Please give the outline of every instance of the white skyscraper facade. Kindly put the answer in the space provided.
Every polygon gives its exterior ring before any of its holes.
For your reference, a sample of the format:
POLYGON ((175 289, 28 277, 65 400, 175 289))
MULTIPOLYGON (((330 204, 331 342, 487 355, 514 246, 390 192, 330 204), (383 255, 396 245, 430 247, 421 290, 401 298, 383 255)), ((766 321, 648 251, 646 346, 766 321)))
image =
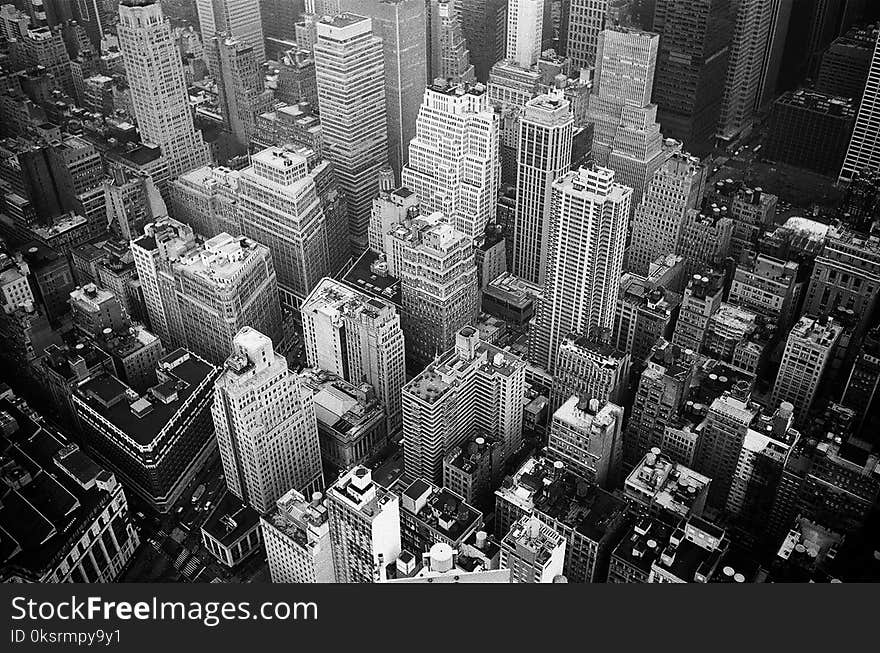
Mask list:
POLYGON ((543 285, 547 264, 553 183, 570 169, 574 120, 570 108, 570 104, 562 95, 550 94, 537 97, 528 102, 520 122, 517 174, 513 270, 514 274, 536 284, 543 285))
POLYGON ((529 68, 537 63, 541 52, 542 36, 545 0, 509 0, 508 5, 507 36, 506 58, 514 61, 518 65, 524 68, 529 68))
POLYGON ((457 229, 472 239, 482 235, 487 224, 494 220, 500 180, 499 118, 492 109, 484 86, 454 85, 439 80, 426 89, 416 126, 416 136, 409 144, 409 164, 403 168, 402 184, 416 193, 423 213, 442 212, 452 220, 457 229))
POLYGON ((379 194, 379 172, 388 165, 388 151, 383 44, 381 39, 373 35, 370 18, 351 14, 324 17, 317 24, 317 41, 314 48, 318 96, 325 155, 334 165, 340 186, 348 201, 349 223, 349 237, 357 250, 367 249, 372 200, 379 194))
POLYGON ((570 333, 589 334, 597 329, 610 331, 613 327, 624 255, 632 189, 616 183, 614 171, 604 168, 596 167, 570 172, 554 183, 551 213, 550 244, 543 299, 539 307, 530 337, 529 354, 532 363, 552 373, 559 344, 570 333))
POLYGON ((212 413, 224 472, 229 490, 256 510, 265 513, 272 509, 276 501, 292 488, 307 495, 324 488, 316 417, 310 393, 302 389, 283 356, 276 354, 271 339, 246 326, 233 339, 234 352, 226 362, 224 372, 216 381, 212 413))
POLYGON ((851 181, 856 174, 866 169, 880 170, 880 32, 873 54, 864 93, 862 99, 852 136, 840 175, 840 181, 851 181))
POLYGON ((266 59, 259 0, 196 0, 196 4, 202 40, 207 43, 217 34, 226 33, 247 44, 254 48, 257 64, 261 65, 266 59))
POLYGON ((165 17, 158 1, 136 0, 123 0, 119 7, 118 37, 129 84, 132 104, 142 140, 146 143, 158 145, 167 161, 170 176, 175 177, 210 160, 209 149, 194 126, 181 56, 169 22, 165 17))

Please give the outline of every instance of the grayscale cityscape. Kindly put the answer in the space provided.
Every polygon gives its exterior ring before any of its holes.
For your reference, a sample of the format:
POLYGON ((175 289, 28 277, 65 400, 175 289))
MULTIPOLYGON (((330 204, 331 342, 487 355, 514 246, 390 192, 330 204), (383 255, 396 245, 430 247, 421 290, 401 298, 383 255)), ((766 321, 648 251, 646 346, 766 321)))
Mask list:
POLYGON ((0 581, 23 583, 841 583, 880 582, 880 0, 0 0, 0 581))

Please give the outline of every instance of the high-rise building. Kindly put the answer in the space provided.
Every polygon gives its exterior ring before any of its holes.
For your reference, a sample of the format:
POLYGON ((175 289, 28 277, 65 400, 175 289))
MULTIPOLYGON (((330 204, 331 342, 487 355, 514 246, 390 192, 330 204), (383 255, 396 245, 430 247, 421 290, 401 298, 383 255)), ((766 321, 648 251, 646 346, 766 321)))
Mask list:
POLYGON ((630 364, 630 356, 599 340, 585 336, 569 334, 559 344, 552 386, 550 407, 553 412, 573 395, 577 395, 584 400, 598 399, 602 405, 607 402, 623 405, 629 380, 630 364))
POLYGON ((397 224, 402 222, 409 217, 418 217, 419 203, 418 196, 405 186, 392 190, 382 190, 377 198, 373 202, 369 233, 369 248, 376 253, 381 254, 385 253, 385 235, 397 224))
POLYGON ((268 247, 272 253, 283 306, 297 307, 323 277, 329 273, 328 224, 318 195, 314 176, 310 171, 307 158, 301 154, 277 147, 271 147, 251 155, 251 165, 239 173, 237 210, 242 234, 268 247))
POLYGON ((592 68, 596 62, 599 34, 606 26, 609 7, 609 0, 571 0, 568 12, 568 27, 566 41, 566 53, 575 68, 592 68))
POLYGON ((855 175, 865 169, 876 169, 880 168, 880 111, 880 30, 878 30, 872 58, 856 122, 839 178, 844 182, 852 181, 855 175))
POLYGON ((416 126, 416 135, 409 145, 409 161, 403 170, 403 185, 416 193, 423 213, 442 212, 454 222, 456 229, 473 239, 483 234, 487 223, 494 222, 500 181, 499 119, 490 106, 488 96, 482 85, 451 85, 441 79, 426 89, 416 126))
POLYGON ((525 385, 525 363, 519 358, 479 339, 478 331, 469 325, 457 332, 455 347, 444 354, 403 387, 404 455, 405 471, 410 478, 422 478, 435 483, 442 481, 444 456, 477 431, 501 440, 503 458, 508 459, 522 445, 523 400, 525 385))
POLYGON ((510 570, 512 583, 554 583, 562 574, 565 560, 566 538, 535 515, 526 515, 519 519, 501 541, 501 550, 500 567, 510 570))
POLYGON ((156 383, 144 393, 137 392, 115 376, 104 372, 94 375, 79 383, 73 398, 76 414, 86 442, 93 452, 122 478, 129 489, 154 509, 162 513, 169 512, 215 449, 216 443, 213 437, 210 410, 213 386, 218 374, 217 368, 187 350, 179 349, 163 357, 156 367, 156 383))
POLYGON ((731 4, 733 27, 721 113, 717 131, 718 138, 730 142, 751 126, 753 116, 758 107, 761 81, 773 18, 772 3, 767 0, 741 0, 731 4))
POLYGON ((270 575, 272 583, 332 583, 336 581, 329 523, 329 509, 319 493, 308 499, 296 489, 290 489, 276 501, 275 509, 267 515, 260 518, 270 575))
POLYGON ((544 284, 549 244, 553 183, 570 169, 574 122, 569 103, 560 93, 539 96, 529 101, 520 120, 517 171, 516 209, 514 227, 513 271, 518 276, 538 285, 544 284))
POLYGON ((547 450, 574 468, 576 472, 590 482, 607 489, 616 487, 621 475, 623 439, 623 408, 615 404, 602 401, 597 398, 583 398, 573 394, 552 415, 547 450))
POLYGON ((479 284, 471 238, 459 231, 439 212, 398 224, 385 238, 389 274, 399 278, 401 283, 402 319, 408 361, 419 369, 453 346, 459 329, 475 322, 479 309, 479 284))
POLYGON ((513 61, 519 66, 527 69, 537 64, 541 51, 545 0, 509 0, 507 10, 506 59, 513 61))
POLYGON ((266 61, 264 38, 261 16, 260 0, 196 0, 200 31, 203 42, 207 43, 218 34, 228 34, 252 47, 256 58, 256 65, 261 66, 266 61))
POLYGON ((384 56, 386 106, 389 162, 398 177, 408 158, 408 144, 415 135, 417 114, 428 76, 426 42, 424 37, 426 21, 426 8, 424 0, 341 0, 340 5, 341 11, 348 11, 371 18, 374 34, 382 39, 384 56))
POLYGON ((689 209, 696 209, 702 198, 707 174, 706 168, 696 158, 677 151, 655 173, 633 216, 630 243, 625 264, 626 270, 643 276, 647 275, 651 263, 659 257, 675 252, 683 224, 689 209))
POLYGON ((650 450, 625 479, 623 488, 624 496, 651 513, 674 523, 692 516, 702 516, 711 479, 674 460, 656 447, 650 450))
POLYGON ((439 79, 446 80, 451 84, 468 83, 473 83, 475 79, 474 67, 470 62, 470 54, 461 27, 456 1, 442 0, 436 3, 436 13, 433 19, 440 24, 436 28, 438 34, 436 46, 432 52, 433 59, 431 71, 435 80, 439 79))
POLYGON ((388 433, 396 433, 401 427, 401 401, 400 390, 405 381, 405 361, 404 338, 400 318, 393 304, 363 294, 338 281, 326 278, 319 282, 301 306, 305 352, 309 365, 330 372, 354 384, 365 382, 370 384, 385 410, 388 433))
POLYGON ((160 146, 168 164, 169 176, 174 177, 209 161, 209 151, 200 134, 194 127, 180 53, 172 36, 170 24, 163 14, 161 6, 157 0, 122 0, 119 6, 119 22, 117 29, 135 115, 142 140, 146 143, 160 146))
POLYGON ((789 333, 771 396, 771 404, 778 407, 781 402, 789 402, 793 406, 795 423, 800 424, 806 420, 814 401, 818 387, 829 364, 844 327, 829 318, 814 318, 803 315, 789 333))
POLYGON ((379 570, 385 565, 395 562, 401 552, 400 501, 397 495, 374 482, 369 467, 358 466, 341 476, 327 491, 329 502, 330 528, 336 583, 371 583, 379 579, 379 570))
POLYGON ((489 72, 493 65, 505 57, 506 49, 506 24, 507 0, 469 0, 461 4, 460 13, 463 33, 470 53, 470 60, 474 66, 476 79, 484 83, 488 81, 489 72))
POLYGON ((321 19, 317 24, 317 41, 314 48, 320 113, 325 145, 324 153, 333 164, 342 190, 348 200, 349 236, 356 249, 362 250, 368 246, 368 233, 372 200, 379 192, 379 171, 388 165, 388 145, 383 39, 373 35, 371 19, 359 15, 347 13, 321 19))
POLYGON ((243 40, 219 32, 206 45, 210 59, 213 63, 214 74, 217 85, 218 101, 224 120, 240 151, 245 152, 256 133, 256 116, 267 110, 273 98, 271 92, 264 91, 263 76, 253 45, 243 40))
POLYGON ((711 270, 707 270, 700 274, 695 274, 689 281, 685 290, 680 312, 672 340, 673 344, 683 349, 698 352, 702 350, 710 320, 721 307, 724 290, 724 275, 711 270))
POLYGON ((544 294, 530 338, 529 355, 530 361, 552 373, 559 344, 569 333, 591 334, 594 329, 607 329, 609 333, 613 327, 617 301, 618 283, 622 268, 632 190, 615 182, 614 172, 604 167, 569 172, 554 183, 548 260, 553 262, 547 269, 544 294))
POLYGON ((866 437, 870 433, 880 433, 880 374, 880 328, 875 328, 866 335, 847 381, 840 403, 856 411, 858 427, 866 437))
POLYGON ((836 39, 823 54, 815 86, 816 90, 821 93, 851 99, 857 108, 864 92, 875 46, 880 26, 858 26, 836 39))
POLYGON ((772 319, 778 326, 784 332, 795 317, 794 312, 804 285, 798 279, 799 264, 793 261, 785 261, 761 254, 752 253, 738 262, 728 297, 730 303, 740 305, 772 319))
POLYGON ((708 268, 714 267, 719 268, 730 253, 734 223, 725 208, 714 206, 703 209, 688 209, 674 252, 682 257, 684 278, 688 279, 708 268))
POLYGON ((701 157, 712 149, 722 107, 733 27, 730 14, 730 0, 657 0, 653 30, 661 35, 653 98, 659 109, 658 116, 665 135, 682 141, 687 150, 701 157))
POLYGON ((324 487, 316 419, 310 393, 303 390, 282 356, 274 351, 272 340, 248 326, 236 334, 233 343, 234 353, 227 359, 222 375, 216 380, 212 410, 219 449, 227 485, 232 493, 259 512, 266 513, 272 509, 276 501, 292 488, 308 495, 324 487))
POLYGON ((146 234, 131 244, 152 328, 166 344, 185 347, 213 363, 220 364, 228 357, 233 337, 243 326, 252 326, 279 342, 281 337, 281 316, 276 275, 270 252, 266 247, 244 237, 234 237, 224 232, 198 246, 191 240, 192 232, 174 220, 167 220, 146 226, 146 234))

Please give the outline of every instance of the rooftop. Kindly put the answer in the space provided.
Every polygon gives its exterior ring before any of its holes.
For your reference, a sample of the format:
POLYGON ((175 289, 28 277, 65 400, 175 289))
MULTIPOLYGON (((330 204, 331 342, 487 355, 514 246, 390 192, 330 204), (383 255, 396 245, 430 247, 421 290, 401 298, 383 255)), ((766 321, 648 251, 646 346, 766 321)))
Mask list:
POLYGON ((380 255, 368 249, 360 256, 351 268, 344 275, 342 279, 345 283, 363 293, 389 301, 396 306, 401 306, 401 287, 399 279, 388 274, 387 265, 379 260, 380 255))
POLYGON ((329 372, 315 368, 303 370, 299 375, 299 383, 313 392, 313 403, 317 419, 320 425, 349 440, 354 440, 365 430, 370 428, 383 419, 384 411, 380 403, 376 400, 371 387, 367 384, 358 387, 329 372))
POLYGON ((229 547, 251 531, 259 526, 259 514, 252 508, 242 503, 240 499, 232 493, 227 491, 219 501, 216 506, 202 526, 202 530, 225 547, 229 547))

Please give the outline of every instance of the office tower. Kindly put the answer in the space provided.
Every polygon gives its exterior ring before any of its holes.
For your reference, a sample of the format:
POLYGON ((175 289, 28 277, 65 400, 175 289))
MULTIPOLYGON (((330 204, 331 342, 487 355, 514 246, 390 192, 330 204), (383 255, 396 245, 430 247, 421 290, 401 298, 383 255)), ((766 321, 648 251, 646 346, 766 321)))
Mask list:
POLYGON ((623 441, 623 407, 595 398, 588 398, 572 395, 552 414, 548 444, 548 451, 573 467, 576 473, 588 481, 606 489, 616 488, 621 473, 623 441))
POLYGON ((751 126, 753 116, 758 107, 761 77, 772 24, 772 3, 767 0, 739 0, 738 4, 731 2, 731 18, 734 22, 720 118, 716 133, 719 139, 730 142, 751 126))
POLYGON ((408 157, 408 144, 416 134, 416 119, 428 76, 428 64, 425 38, 426 8, 424 0, 341 0, 340 9, 371 18, 374 36, 381 37, 383 46, 389 163, 398 177, 408 157))
POLYGON ((676 462, 655 446, 642 458, 625 480, 623 490, 625 497, 645 509, 651 514, 676 523, 680 520, 692 516, 702 516, 706 501, 709 487, 712 479, 676 462))
POLYGON ((388 164, 388 141, 386 111, 384 57, 382 40, 372 34, 372 24, 369 18, 353 14, 341 14, 334 17, 325 17, 317 23, 318 39, 314 49, 318 90, 318 100, 327 158, 333 163, 342 190, 348 201, 349 237, 356 250, 367 248, 371 201, 378 193, 378 174, 388 164))
POLYGON ((433 59, 431 71, 435 80, 440 79, 445 80, 451 84, 468 83, 473 83, 475 79, 474 69, 470 62, 470 55, 462 32, 455 2, 441 1, 437 3, 436 19, 439 23, 438 30, 437 46, 432 53, 433 59))
POLYGON ((570 108, 570 103, 558 93, 542 95, 527 102, 520 123, 517 159, 516 209, 514 227, 514 274, 532 283, 544 284, 548 255, 553 183, 570 169, 574 121, 570 108))
POLYGON ((251 156, 251 165, 240 172, 237 209, 242 234, 268 247, 272 254, 283 306, 297 307, 319 281, 329 273, 328 227, 317 192, 314 178, 310 173, 307 159, 300 154, 272 146, 251 156))
POLYGON ((329 523, 329 510, 319 493, 309 500, 296 489, 290 489, 276 501, 275 510, 260 518, 270 577, 273 583, 332 583, 336 581, 329 523))
POLYGON ((596 70, 587 116, 593 122, 592 151, 596 163, 614 169, 617 182, 632 188, 631 212, 637 208, 650 181, 663 162, 681 148, 681 144, 673 140, 664 140, 657 117, 657 107, 650 102, 659 40, 657 35, 627 28, 614 28, 599 32, 596 70))
POLYGON ((373 200, 373 205, 371 214, 369 234, 369 246, 371 251, 381 254, 385 253, 385 235, 397 224, 404 221, 408 217, 418 217, 419 201, 417 195, 405 186, 390 191, 382 190, 377 198, 373 200))
POLYGON ((684 278, 688 279, 708 268, 721 267, 723 262, 731 253, 731 241, 734 228, 734 223, 726 210, 722 211, 722 207, 713 206, 702 210, 694 209, 688 210, 674 252, 683 258, 684 278))
POLYGON ((130 563, 140 543, 139 530, 135 527, 123 487, 112 472, 98 464, 65 434, 11 392, 7 386, 0 399, 1 430, 0 447, 4 452, 4 468, 11 483, 3 488, 4 509, 0 514, 0 525, 6 542, 0 567, 0 583, 93 583, 112 582, 119 579, 130 563))
POLYGON ((292 488, 307 495, 324 487, 315 413, 310 394, 302 389, 283 356, 276 353, 270 338, 247 326, 236 333, 232 343, 233 353, 226 361, 223 372, 215 384, 212 413, 225 476, 230 492, 262 514, 271 510, 276 501, 292 488))
POLYGON ((625 501, 594 485, 589 484, 561 461, 543 457, 529 459, 495 492, 496 537, 502 538, 521 517, 533 514, 565 537, 566 542, 564 574, 571 583, 605 582, 611 553, 623 533, 626 523, 627 505, 625 501))
POLYGON ((181 175, 171 183, 169 194, 169 203, 170 211, 177 221, 190 228, 201 237, 210 238, 224 232, 229 233, 240 231, 240 222, 237 212, 237 198, 240 172, 223 166, 202 166, 181 175))
POLYGON ((765 156, 773 160, 814 171, 820 174, 833 177, 839 173, 855 123, 857 109, 851 100, 802 89, 784 94, 774 102, 768 121, 768 138, 765 144, 765 156))
POLYGON ((471 238, 456 229, 439 213, 398 224, 386 237, 386 253, 390 274, 399 278, 401 283, 402 321, 408 361, 418 370, 454 345, 459 329, 475 322, 479 309, 479 286, 471 238))
POLYGON ((648 451, 663 444, 665 426, 672 423, 682 404, 686 401, 691 382, 696 372, 696 365, 693 352, 684 353, 680 348, 674 348, 668 344, 661 355, 647 362, 647 366, 640 377, 624 441, 624 460, 627 467, 635 465, 648 451))
MULTIPOLYGON (((113 293, 103 289, 99 289, 94 283, 89 283, 84 286, 79 287, 70 294, 71 313, 75 327, 90 337, 97 338, 106 327, 114 331, 126 329, 129 323, 129 317, 124 311, 120 302, 113 293)), ((28 296, 16 291, 16 285, 12 285, 14 302, 17 297, 19 302, 28 301, 33 301, 33 296, 28 288, 28 296)))
POLYGON ((507 0, 470 0, 461 4, 460 11, 462 29, 470 54, 470 60, 474 66, 476 79, 484 83, 488 81, 489 72, 493 65, 505 57, 506 49, 506 28, 507 0))
POLYGON ((629 379, 630 355, 592 337, 569 334, 559 344, 551 393, 550 410, 554 411, 572 396, 576 395, 585 400, 596 398, 603 404, 607 402, 623 405, 629 379))
POLYGON ((116 376, 105 372, 94 375, 79 384, 73 396, 76 417, 82 429, 85 442, 100 460, 104 461, 125 483, 127 488, 153 509, 161 513, 169 512, 214 451, 216 444, 212 434, 211 403, 214 383, 218 375, 218 369, 189 351, 178 349, 163 357, 155 368, 156 383, 143 393, 134 390, 116 376))
POLYGON ((566 538, 557 531, 540 520, 539 516, 527 515, 519 519, 501 541, 501 550, 500 567, 510 570, 512 583, 554 583, 562 574, 565 560, 566 538))
POLYGON ((759 413, 759 408, 748 401, 744 401, 726 393, 713 401, 708 410, 697 447, 694 466, 696 470, 712 479, 707 502, 710 507, 721 508, 725 506, 735 475, 737 462, 749 428, 759 413))
POLYGON ((659 338, 671 339, 682 301, 682 295, 674 290, 680 288, 681 257, 670 254, 654 263, 649 270, 649 278, 625 272, 621 279, 614 327, 610 343, 622 352, 627 352, 633 362, 637 364, 645 361, 659 338), (650 273, 662 269, 664 274, 656 275, 650 273), (667 267, 668 261, 674 264, 667 267))
POLYGON ((502 443, 499 439, 477 436, 468 438, 447 453, 443 461, 443 486, 460 495, 469 504, 481 507, 490 505, 500 478, 504 461, 502 449, 502 443))
POLYGON ((506 59, 513 61, 516 65, 527 69, 537 64, 541 51, 545 0, 509 0, 507 14, 507 30, 506 59))
POLYGON ((200 31, 203 42, 207 43, 217 35, 225 33, 245 43, 253 48, 257 66, 262 66, 266 59, 264 37, 261 17, 259 0, 196 0, 200 31))
POLYGON ((733 25, 730 14, 730 0, 658 0, 653 30, 661 35, 653 98, 659 108, 658 117, 665 135, 682 141, 686 149, 701 157, 711 150, 721 112, 733 25))
POLYGON ((859 338, 866 332, 877 304, 878 292, 880 288, 880 242, 875 238, 869 238, 843 225, 836 225, 828 230, 822 250, 816 258, 803 307, 804 314, 816 316, 830 315, 837 308, 851 310, 858 319, 854 337, 859 338))
POLYGON ((711 194, 704 203, 705 211, 715 213, 715 208, 720 208, 722 215, 727 214, 733 221, 733 230, 731 235, 729 255, 735 260, 739 260, 745 250, 755 250, 759 239, 765 230, 769 230, 774 226, 778 197, 770 193, 765 193, 760 187, 752 188, 730 179, 716 182, 711 194))
POLYGON ((675 252, 684 220, 689 210, 696 209, 702 198, 707 175, 706 169, 696 158, 677 151, 655 173, 633 216, 630 243, 625 264, 626 270, 643 276, 647 275, 650 264, 659 257, 675 252))
POLYGON ((218 103, 224 120, 240 151, 246 151, 256 132, 255 124, 256 116, 268 109, 272 99, 272 93, 264 90, 261 69, 252 45, 240 39, 219 33, 206 44, 213 65, 218 97, 218 103))
POLYGON ((358 466, 341 476, 327 491, 329 502, 330 528, 336 583, 371 583, 377 579, 379 569, 386 564, 394 563, 401 551, 400 516, 399 499, 397 495, 374 482, 369 468, 358 466))
POLYGON ((168 216, 167 208, 151 176, 143 173, 135 173, 119 165, 111 164, 109 177, 103 181, 104 208, 106 224, 112 236, 122 241, 129 241, 141 234, 146 223, 168 216))
POLYGON ((823 54, 815 86, 817 92, 839 97, 850 98, 857 108, 864 93, 875 45, 878 35, 878 26, 855 27, 844 35, 837 38, 823 54))
POLYGON ((525 383, 525 363, 519 358, 480 340, 478 332, 473 327, 465 326, 456 335, 455 347, 446 352, 403 387, 404 463, 406 474, 411 478, 421 478, 438 484, 442 479, 444 456, 474 432, 485 433, 502 441, 502 456, 507 459, 520 448, 522 441, 523 400, 525 383))
POLYGON ((685 291, 678 320, 676 324, 672 342, 683 349, 698 353, 702 350, 710 320, 721 306, 724 292, 724 275, 708 269, 701 274, 695 274, 689 281, 685 291))
POLYGON ((878 409, 880 398, 880 329, 875 328, 866 335, 846 383, 845 389, 842 394, 841 403, 855 411, 857 418, 857 427, 864 435, 880 432, 880 413, 878 409))
POLYGON ((851 182, 855 175, 865 169, 880 169, 880 131, 877 127, 880 116, 880 30, 878 30, 872 58, 865 87, 849 147, 839 177, 840 182, 851 182))
POLYGON ((488 97, 483 86, 453 85, 439 80, 426 89, 416 126, 416 136, 409 144, 409 162, 403 169, 402 181, 404 186, 416 193, 422 213, 442 212, 453 221, 456 229, 473 239, 483 234, 486 226, 495 219, 500 176, 499 119, 490 106, 488 97))
POLYGON ((568 16, 568 26, 566 42, 566 54, 576 69, 593 67, 596 63, 598 42, 600 32, 605 29, 609 6, 609 0, 571 0, 568 16))
POLYGON ((267 248, 244 237, 235 237, 222 233, 198 246, 172 235, 182 227, 171 220, 154 225, 148 225, 145 236, 133 241, 132 248, 144 293, 151 324, 164 343, 185 347, 217 365, 222 363, 229 354, 233 338, 243 326, 252 326, 280 342, 281 334, 281 316, 276 277, 271 255, 267 248))
POLYGON ((319 282, 302 304, 301 309, 305 353, 309 366, 330 372, 353 384, 369 383, 385 410, 388 434, 396 433, 401 428, 401 403, 400 390, 405 381, 405 358, 404 339, 400 318, 393 304, 363 294, 337 281, 325 278, 319 282))
POLYGON ((266 52, 265 56, 266 60, 276 60, 281 53, 296 43, 296 25, 306 10, 306 3, 302 0, 259 0, 261 24, 265 45, 266 52))
POLYGON ((119 23, 117 28, 138 127, 143 142, 160 146, 168 163, 169 175, 173 177, 209 161, 209 153, 200 133, 194 127, 180 55, 172 36, 170 24, 163 14, 161 6, 157 1, 135 0, 122 0, 119 7, 119 23))
POLYGON ((434 544, 441 542, 455 549, 462 549, 467 541, 472 539, 484 526, 482 513, 464 501, 462 497, 444 487, 439 487, 418 477, 408 485, 402 484, 400 512, 402 549, 417 555, 430 550, 434 544))
POLYGON ((543 298, 530 336, 529 357, 532 363, 553 373, 558 345, 569 333, 592 333, 594 329, 612 330, 617 300, 618 282, 622 269, 628 219, 632 190, 614 182, 614 172, 604 167, 569 172, 554 183, 551 210, 550 246, 547 259, 553 263, 547 267, 543 298))
POLYGON ((808 417, 820 383, 829 365, 844 328, 828 317, 818 318, 802 316, 789 333, 771 396, 771 405, 778 406, 783 402, 789 402, 793 406, 795 424, 805 424, 808 417))
POLYGON ((798 281, 799 264, 793 261, 785 261, 761 254, 750 253, 738 263, 730 289, 728 299, 730 303, 740 305, 772 319, 778 326, 783 333, 795 317, 795 311, 804 283, 798 281))

